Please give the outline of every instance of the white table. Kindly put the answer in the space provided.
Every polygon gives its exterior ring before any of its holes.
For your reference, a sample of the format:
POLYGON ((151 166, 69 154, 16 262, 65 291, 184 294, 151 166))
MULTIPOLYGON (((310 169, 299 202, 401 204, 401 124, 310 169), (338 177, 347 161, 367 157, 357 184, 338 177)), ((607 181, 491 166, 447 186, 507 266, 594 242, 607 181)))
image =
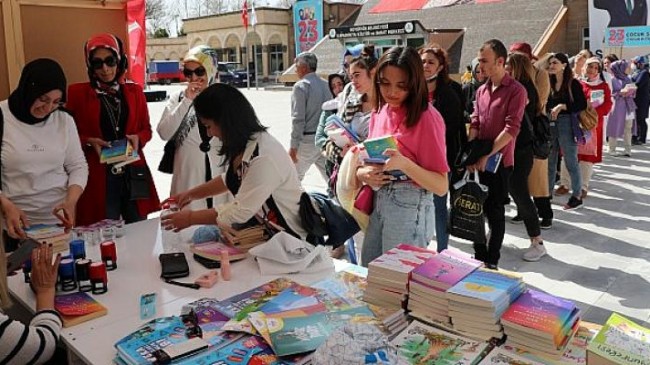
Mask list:
MULTIPOLYGON (((213 288, 196 290, 164 283, 160 278, 160 264, 157 256, 162 253, 161 234, 158 218, 125 226, 125 235, 116 240, 118 269, 108 272, 108 292, 101 295, 91 295, 109 309, 107 315, 75 326, 63 329, 61 335, 62 340, 72 355, 89 364, 111 364, 116 353, 113 344, 149 320, 139 319, 139 301, 142 294, 156 292, 156 317, 179 315, 182 306, 192 301, 206 297, 223 299, 253 288, 278 277, 279 276, 262 276, 256 263, 250 258, 232 264, 232 278, 231 282, 219 281, 213 288)), ((33 312, 35 307, 35 297, 20 274, 9 278, 9 288, 11 293, 22 306, 33 312)), ((334 271, 322 271, 315 274, 283 275, 302 284, 309 284, 327 277, 334 271)), ((190 268, 190 276, 177 280, 185 282, 191 282, 207 270, 192 259, 192 255, 188 250, 186 254, 190 268)), ((86 245, 86 256, 96 261, 100 259, 99 246, 86 245)), ((335 260, 336 271, 351 264, 335 260)), ((190 232, 184 232, 183 238, 189 238, 190 232)))

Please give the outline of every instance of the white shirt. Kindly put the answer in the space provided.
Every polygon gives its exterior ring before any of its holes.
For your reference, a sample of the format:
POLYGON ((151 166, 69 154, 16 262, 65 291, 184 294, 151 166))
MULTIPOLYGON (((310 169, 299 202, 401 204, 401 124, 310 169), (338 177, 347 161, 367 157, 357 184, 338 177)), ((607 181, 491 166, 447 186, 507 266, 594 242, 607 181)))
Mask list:
MULTIPOLYGON (((264 204, 271 195, 280 212, 290 228, 304 239, 308 234, 302 227, 299 211, 300 198, 303 191, 294 165, 283 146, 267 132, 262 132, 253 136, 251 141, 249 141, 243 155, 242 164, 248 163, 248 167, 244 173, 239 191, 235 196, 233 202, 221 205, 215 208, 218 214, 217 221, 229 225, 236 223, 244 223, 261 211, 264 204), (259 153, 257 157, 251 158, 256 147, 259 146, 259 153)), ((225 172, 222 177, 224 182, 226 182, 225 172)))
POLYGON ((65 199, 69 185, 77 185, 85 189, 88 176, 88 167, 81 146, 77 130, 73 118, 65 112, 58 110, 52 113, 45 121, 32 125, 17 120, 10 111, 7 100, 0 102, 4 119, 4 132, 1 149, 2 193, 27 215, 30 224, 53 224, 61 222, 51 213, 53 208, 65 199))
MULTIPOLYGON (((181 193, 206 182, 205 175, 205 153, 200 150, 201 138, 197 119, 196 124, 191 128, 181 146, 176 149, 170 195, 181 193)), ((163 140, 170 140, 179 128, 183 119, 192 107, 192 100, 185 98, 179 101, 181 92, 177 92, 170 97, 157 128, 157 132, 163 140)), ((222 144, 218 138, 210 138, 210 150, 208 154, 213 178, 225 172, 226 166, 220 166, 223 160, 218 154, 222 144)), ((208 208, 205 200, 197 200, 190 203, 186 209, 199 210, 208 208)), ((225 203, 231 200, 231 194, 225 194, 213 199, 214 206, 225 203)))

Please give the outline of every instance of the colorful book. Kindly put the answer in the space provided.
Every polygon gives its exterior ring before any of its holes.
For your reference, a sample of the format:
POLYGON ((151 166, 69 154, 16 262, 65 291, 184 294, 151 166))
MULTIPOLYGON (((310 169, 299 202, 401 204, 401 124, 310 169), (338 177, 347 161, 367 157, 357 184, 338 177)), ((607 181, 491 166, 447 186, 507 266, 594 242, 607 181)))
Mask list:
POLYGON ((479 306, 483 306, 495 308, 502 307, 502 303, 512 303, 521 293, 524 289, 525 285, 520 277, 516 277, 497 271, 480 269, 473 272, 452 287, 447 292, 447 296, 449 300, 456 301, 479 306))
POLYGON ((231 318, 238 320, 245 319, 248 313, 256 310, 284 290, 298 284, 286 278, 279 278, 227 299, 215 303, 216 308, 222 313, 231 318))
POLYGON ((418 321, 413 321, 407 328, 391 341, 393 345, 397 346, 400 359, 407 364, 428 365, 474 365, 478 363, 482 357, 488 346, 487 342, 482 342, 459 336, 454 335, 450 333, 424 324, 418 321))
POLYGON ((454 249, 450 248, 428 260, 411 272, 412 280, 439 288, 445 290, 454 285, 478 268, 482 266, 482 262, 474 259, 468 255, 454 249))
POLYGON ((225 243, 211 241, 199 244, 194 244, 190 245, 190 251, 196 255, 212 260, 216 261, 220 261, 222 252, 227 251, 229 255, 229 260, 239 260, 244 259, 247 255, 247 251, 231 246, 224 244, 225 243))
POLYGON ((85 292, 75 292, 75 293, 56 295, 54 301, 55 310, 60 313, 63 323, 63 327, 69 327, 100 317, 106 315, 108 312, 107 308, 85 292))
POLYGON ((508 334, 508 327, 542 338, 552 339, 558 348, 564 341, 567 334, 575 324, 579 311, 574 302, 532 289, 528 289, 516 299, 502 315, 501 320, 508 334))
POLYGON ((306 314, 325 311, 326 307, 318 298, 320 295, 319 291, 320 290, 298 284, 284 290, 257 309, 260 311, 267 314, 290 311, 293 310, 303 310, 306 314))
POLYGON ((621 315, 617 313, 612 314, 597 335, 590 343, 587 349, 587 363, 597 365, 607 364, 626 365, 640 365, 649 364, 650 354, 650 329, 643 327, 621 315))
POLYGON ((546 365, 546 363, 533 360, 516 354, 512 352, 502 348, 496 346, 478 365, 546 365))
POLYGON ((327 118, 326 123, 335 126, 336 128, 340 128, 345 131, 347 135, 351 137, 354 144, 360 143, 361 141, 360 137, 356 134, 349 124, 348 126, 338 115, 334 114, 327 118))
POLYGON ((65 234, 65 229, 62 225, 54 224, 34 224, 25 229, 25 234, 30 237, 36 240, 41 240, 50 238, 60 236, 65 234))
POLYGON ((366 162, 373 163, 383 163, 389 158, 383 154, 386 149, 398 149, 398 142, 396 137, 392 135, 387 136, 381 137, 376 138, 366 139, 363 143, 365 150, 368 155, 366 162))
POLYGON ((350 308, 360 306, 366 304, 361 301, 367 286, 366 278, 346 271, 338 271, 334 276, 320 281, 312 285, 312 287, 319 290, 319 301, 323 303, 330 311, 350 308))
POLYGON ((118 352, 118 356, 127 364, 149 364, 153 363, 155 359, 152 354, 156 350, 162 349, 173 344, 180 343, 186 339, 185 332, 185 326, 179 316, 172 316, 157 318, 146 323, 135 331, 116 342, 114 346, 118 352))
POLYGON ((368 268, 368 279, 377 274, 383 274, 394 278, 395 281, 401 281, 408 278, 412 270, 419 266, 427 260, 435 256, 436 252, 422 248, 405 244, 401 244, 387 251, 381 256, 369 263, 368 268))
POLYGON ((227 322, 230 318, 224 314, 219 311, 217 303, 220 301, 212 298, 203 298, 190 303, 189 303, 184 306, 184 310, 193 310, 196 315, 199 325, 209 323, 223 323, 227 322))
POLYGON ((100 157, 100 163, 111 164, 125 161, 129 159, 137 156, 137 152, 134 153, 133 145, 126 139, 121 139, 119 140, 111 141, 109 147, 102 147, 100 157))

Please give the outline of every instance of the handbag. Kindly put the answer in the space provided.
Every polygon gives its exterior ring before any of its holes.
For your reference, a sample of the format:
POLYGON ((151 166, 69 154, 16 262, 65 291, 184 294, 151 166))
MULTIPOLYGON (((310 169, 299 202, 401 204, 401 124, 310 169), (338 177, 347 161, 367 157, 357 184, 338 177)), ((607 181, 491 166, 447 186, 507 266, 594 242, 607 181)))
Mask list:
POLYGON ((165 173, 172 174, 173 172, 175 152, 176 152, 176 140, 172 139, 167 141, 164 147, 164 152, 161 160, 158 167, 158 171, 165 173))
POLYGON ((598 124, 598 115, 596 110, 589 104, 586 109, 580 112, 578 115, 580 127, 582 130, 589 131, 595 128, 598 124))
POLYGON ((549 156, 551 148, 551 139, 552 137, 550 127, 550 123, 547 116, 541 114, 532 119, 531 119, 525 111, 524 116, 531 134, 532 140, 532 147, 534 156, 539 159, 545 159, 549 156))
POLYGON ((484 203, 488 196, 488 187, 484 185, 480 184, 478 172, 473 172, 473 178, 470 178, 470 174, 467 169, 464 176, 461 180, 454 184, 455 192, 452 199, 449 217, 448 233, 456 237, 466 239, 478 244, 486 244, 485 228, 484 203))
POLYGON ((151 194, 150 183, 151 177, 147 165, 127 165, 127 185, 130 200, 135 200, 148 199, 151 194))
POLYGON ((375 193, 371 186, 367 185, 363 185, 359 190, 354 200, 353 206, 351 214, 357 222, 362 230, 365 231, 368 226, 371 213, 372 214, 374 207, 374 195, 375 193))

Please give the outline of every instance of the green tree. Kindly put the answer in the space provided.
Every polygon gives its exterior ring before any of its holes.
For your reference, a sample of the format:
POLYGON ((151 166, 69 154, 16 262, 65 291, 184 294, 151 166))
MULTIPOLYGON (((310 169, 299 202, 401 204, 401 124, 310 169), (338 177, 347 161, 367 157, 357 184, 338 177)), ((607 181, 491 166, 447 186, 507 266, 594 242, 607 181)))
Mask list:
POLYGON ((156 29, 153 35, 154 38, 169 38, 169 34, 166 28, 159 28, 157 29, 156 29))

